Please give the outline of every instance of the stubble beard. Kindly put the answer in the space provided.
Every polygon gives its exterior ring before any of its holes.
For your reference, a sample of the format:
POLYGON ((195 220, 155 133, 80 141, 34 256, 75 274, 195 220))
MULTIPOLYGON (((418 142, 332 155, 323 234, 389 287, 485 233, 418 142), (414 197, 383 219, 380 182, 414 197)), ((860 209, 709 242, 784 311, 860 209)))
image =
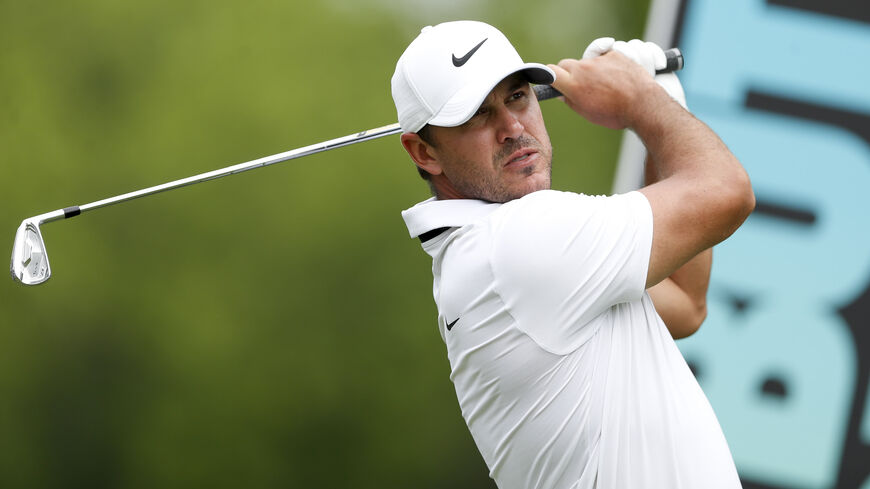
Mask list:
POLYGON ((552 150, 534 138, 524 135, 506 144, 493 156, 492 163, 495 173, 486 173, 478 170, 469 162, 462 162, 465 168, 474 169, 470 174, 456 182, 452 182, 453 186, 462 194, 468 197, 491 202, 500 203, 511 201, 538 190, 549 189, 551 180, 552 150), (540 161, 537 165, 522 168, 520 172, 526 177, 524 185, 516 185, 510 186, 500 179, 501 171, 506 159, 516 151, 523 148, 532 148, 538 152, 540 161), (535 172, 544 177, 542 182, 529 180, 535 172))

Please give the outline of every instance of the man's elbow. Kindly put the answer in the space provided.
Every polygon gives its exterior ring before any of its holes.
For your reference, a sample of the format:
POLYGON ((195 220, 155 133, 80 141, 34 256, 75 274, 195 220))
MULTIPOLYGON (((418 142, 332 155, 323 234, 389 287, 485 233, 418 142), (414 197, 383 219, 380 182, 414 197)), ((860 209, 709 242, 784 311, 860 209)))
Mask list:
POLYGON ((734 203, 738 208, 740 213, 744 214, 744 218, 750 214, 755 206, 755 198, 750 177, 744 168, 737 159, 732 156, 732 160, 733 164, 729 166, 730 170, 730 176, 727 181, 729 187, 733 193, 734 203))
POLYGON ((724 235, 719 237, 717 242, 726 238, 735 232, 743 223, 755 209, 756 201, 754 193, 749 177, 744 170, 741 168, 726 185, 721 188, 722 194, 719 202, 723 205, 720 208, 721 212, 724 235))
POLYGON ((739 210, 737 212, 742 216, 741 223, 752 213, 755 208, 756 202, 755 196, 749 176, 745 171, 741 169, 740 176, 736 185, 738 189, 737 205, 739 210))
POLYGON ((707 316, 708 311, 707 310, 706 302, 697 306, 696 309, 693 320, 693 327, 691 331, 690 335, 698 331, 705 320, 707 316))
POLYGON ((707 316, 707 310, 706 303, 698 304, 694 309, 681 323, 679 328, 672 328, 671 331, 672 336, 675 340, 678 339, 686 338, 696 333, 700 328, 707 316))

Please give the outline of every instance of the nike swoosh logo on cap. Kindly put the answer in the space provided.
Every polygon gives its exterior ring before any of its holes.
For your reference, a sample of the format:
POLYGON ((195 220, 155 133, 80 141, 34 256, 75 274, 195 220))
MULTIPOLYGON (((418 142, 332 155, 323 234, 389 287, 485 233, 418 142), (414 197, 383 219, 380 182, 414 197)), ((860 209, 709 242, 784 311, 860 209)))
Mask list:
POLYGON ((479 43, 463 56, 461 58, 457 58, 454 53, 452 56, 452 61, 455 67, 460 67, 464 65, 482 45, 488 38, 486 38, 479 43))
POLYGON ((455 324, 459 321, 459 318, 458 318, 452 322, 446 324, 446 327, 449 332, 455 324))

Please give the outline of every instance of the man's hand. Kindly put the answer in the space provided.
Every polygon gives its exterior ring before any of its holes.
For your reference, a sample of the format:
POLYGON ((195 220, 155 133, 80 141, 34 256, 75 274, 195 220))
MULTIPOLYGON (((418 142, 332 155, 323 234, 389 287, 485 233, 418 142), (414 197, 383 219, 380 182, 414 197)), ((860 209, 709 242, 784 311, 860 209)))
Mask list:
POLYGON ((687 106, 684 91, 675 73, 656 75, 657 70, 665 68, 667 61, 664 51, 656 44, 639 40, 619 41, 607 37, 596 39, 587 47, 581 60, 565 59, 557 65, 548 65, 557 73, 557 79, 553 86, 564 94, 564 100, 576 112, 592 122, 609 128, 620 129, 629 126, 632 116, 628 111, 637 108, 636 98, 651 89, 650 80, 654 81, 686 110, 687 106), (640 71, 646 71, 646 78, 640 71))
POLYGON ((585 59, 564 59, 557 65, 548 65, 556 72, 556 81, 551 85, 562 93, 566 104, 579 114, 591 122, 613 129, 622 129, 630 126, 637 99, 653 92, 661 91, 651 75, 641 66, 618 52, 611 51, 601 56, 585 59))
POLYGON ((667 57, 663 49, 655 43, 641 41, 636 39, 626 42, 613 40, 613 38, 599 38, 592 42, 583 54, 584 59, 595 57, 612 50, 620 53, 639 64, 653 76, 656 82, 675 100, 684 108, 688 110, 685 94, 676 72, 664 73, 659 75, 655 73, 667 67, 667 57))

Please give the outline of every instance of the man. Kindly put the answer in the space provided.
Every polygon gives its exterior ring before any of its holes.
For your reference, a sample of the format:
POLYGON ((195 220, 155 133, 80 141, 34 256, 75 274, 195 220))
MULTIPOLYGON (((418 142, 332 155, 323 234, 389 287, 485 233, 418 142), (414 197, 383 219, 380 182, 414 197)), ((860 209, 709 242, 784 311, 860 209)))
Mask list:
POLYGON ((664 84, 677 99, 683 93, 675 76, 654 80, 655 66, 664 63, 664 52, 654 44, 600 39, 592 43, 581 60, 562 60, 557 66, 524 63, 506 38, 495 27, 463 20, 425 28, 400 57, 391 83, 402 131, 401 142, 436 196, 402 213, 410 232, 433 258, 434 294, 461 412, 499 488, 740 488, 732 457, 715 415, 672 339, 693 333, 703 320, 712 246, 732 234, 754 208, 754 196, 746 172, 717 136, 661 88, 664 84), (649 152, 648 187, 622 195, 596 197, 549 190, 552 149, 531 83, 551 83, 574 111, 592 122, 615 129, 630 128, 643 140, 649 152))

